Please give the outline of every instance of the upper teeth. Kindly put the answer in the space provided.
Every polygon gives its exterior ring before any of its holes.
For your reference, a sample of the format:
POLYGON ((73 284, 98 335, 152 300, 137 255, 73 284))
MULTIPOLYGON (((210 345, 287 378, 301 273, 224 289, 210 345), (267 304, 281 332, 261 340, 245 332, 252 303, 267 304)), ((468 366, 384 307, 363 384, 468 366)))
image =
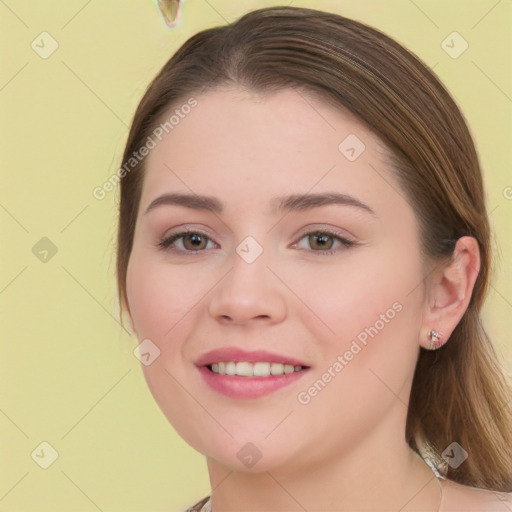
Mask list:
POLYGON ((249 362, 236 362, 230 361, 228 362, 222 362, 211 364, 210 368, 215 373, 223 375, 234 375, 248 377, 266 377, 286 374, 302 370, 303 366, 295 366, 287 364, 278 363, 262 362, 251 363, 249 362))

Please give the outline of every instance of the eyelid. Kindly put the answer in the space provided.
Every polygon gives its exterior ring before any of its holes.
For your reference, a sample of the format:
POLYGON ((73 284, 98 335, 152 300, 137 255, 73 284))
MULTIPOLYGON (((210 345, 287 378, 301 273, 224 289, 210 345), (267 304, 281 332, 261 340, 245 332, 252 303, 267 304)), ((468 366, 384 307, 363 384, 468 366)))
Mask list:
POLYGON ((353 243, 357 243, 356 237, 346 230, 336 227, 323 224, 312 224, 314 225, 309 225, 299 231, 299 234, 295 237, 297 241, 304 237, 306 235, 319 232, 327 234, 348 240, 353 243))
POLYGON ((200 234, 208 238, 214 242, 214 236, 210 229, 199 227, 194 226, 196 225, 188 224, 182 224, 184 225, 179 225, 172 228, 168 230, 163 234, 161 238, 164 239, 170 238, 171 236, 180 234, 195 233, 200 234))

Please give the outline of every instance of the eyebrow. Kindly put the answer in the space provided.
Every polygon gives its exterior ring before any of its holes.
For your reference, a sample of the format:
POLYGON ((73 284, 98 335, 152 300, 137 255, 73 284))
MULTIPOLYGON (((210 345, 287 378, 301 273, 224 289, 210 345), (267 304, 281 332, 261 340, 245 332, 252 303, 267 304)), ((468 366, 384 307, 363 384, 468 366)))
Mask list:
POLYGON ((297 210, 305 210, 317 207, 336 204, 346 206, 352 206, 364 210, 372 215, 376 215, 373 209, 353 196, 339 193, 318 193, 316 194, 295 194, 275 199, 272 201, 277 211, 282 212, 287 212, 297 210))
MULTIPOLYGON (((314 194, 294 194, 278 198, 274 198, 271 202, 274 211, 283 213, 293 211, 305 210, 333 204, 356 207, 369 213, 375 216, 376 215, 373 209, 353 196, 345 194, 335 193, 318 193, 314 194)), ((168 193, 160 196, 153 200, 145 211, 146 214, 157 207, 163 205, 175 205, 182 206, 193 209, 210 211, 217 214, 222 213, 224 207, 222 202, 214 197, 194 194, 176 193, 168 193)))
POLYGON ((182 206, 193 209, 204 210, 210 211, 214 213, 221 213, 223 209, 222 203, 217 199, 213 197, 199 195, 195 194, 173 193, 168 193, 160 196, 153 200, 145 211, 146 214, 155 208, 162 205, 175 205, 182 206))

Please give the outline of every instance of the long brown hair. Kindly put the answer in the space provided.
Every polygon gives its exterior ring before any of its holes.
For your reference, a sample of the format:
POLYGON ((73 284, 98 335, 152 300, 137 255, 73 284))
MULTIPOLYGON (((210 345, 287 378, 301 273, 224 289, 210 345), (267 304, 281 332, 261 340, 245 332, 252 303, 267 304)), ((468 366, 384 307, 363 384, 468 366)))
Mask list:
MULTIPOLYGON (((468 309, 446 344, 435 352, 420 349, 411 392, 405 436, 411 448, 430 461, 444 477, 463 484, 506 492, 512 491, 512 418, 510 385, 481 323, 480 313, 490 275, 490 230, 485 209, 482 176, 476 151, 463 115, 440 81, 417 57, 386 35, 361 23, 337 15, 304 8, 275 7, 251 11, 230 25, 203 30, 186 41, 165 65, 149 86, 135 113, 123 158, 123 165, 144 145, 166 112, 192 96, 211 88, 233 85, 264 93, 290 88, 302 89, 354 114, 379 136, 389 150, 391 167, 418 219, 424 257, 433 262, 450 259, 456 239, 465 235, 473 236, 479 244, 481 267, 468 309), (452 442, 457 442, 469 455, 458 468, 452 468, 441 455, 452 442)), ((122 309, 126 308, 126 272, 132 246, 144 172, 143 158, 121 180, 117 260, 118 293, 122 309)))

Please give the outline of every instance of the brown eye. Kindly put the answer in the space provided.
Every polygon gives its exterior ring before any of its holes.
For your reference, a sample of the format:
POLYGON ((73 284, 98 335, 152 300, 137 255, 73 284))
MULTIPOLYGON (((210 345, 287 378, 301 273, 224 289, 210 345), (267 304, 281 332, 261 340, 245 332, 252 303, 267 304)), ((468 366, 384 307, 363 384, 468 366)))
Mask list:
POLYGON ((186 250, 190 250, 192 251, 205 249, 207 244, 208 239, 204 236, 197 233, 189 233, 183 237, 183 245, 186 250))
POLYGON ((314 231, 304 234, 297 243, 294 244, 293 247, 318 254, 327 255, 334 254, 357 245, 357 242, 348 239, 337 233, 323 230, 321 231, 314 231))
POLYGON ((316 232, 318 233, 313 233, 308 235, 308 241, 311 249, 316 250, 327 250, 331 249, 334 243, 334 237, 328 234, 324 233, 316 232))
POLYGON ((180 251, 185 253, 188 252, 200 252, 206 249, 210 249, 215 247, 214 242, 207 236, 199 232, 184 232, 176 233, 160 240, 157 244, 160 248, 164 249, 180 251))

